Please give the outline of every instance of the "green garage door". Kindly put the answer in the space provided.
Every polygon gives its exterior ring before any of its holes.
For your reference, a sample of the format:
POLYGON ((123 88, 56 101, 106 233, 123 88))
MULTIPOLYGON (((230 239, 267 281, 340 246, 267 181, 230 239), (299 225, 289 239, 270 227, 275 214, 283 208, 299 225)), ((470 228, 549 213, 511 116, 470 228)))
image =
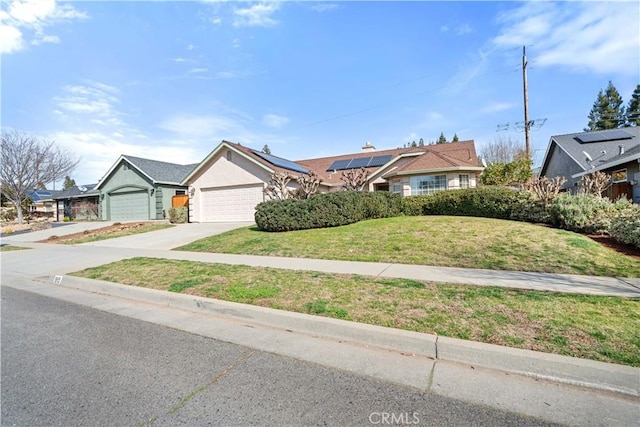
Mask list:
POLYGON ((112 194, 110 197, 110 220, 117 221, 140 220, 146 220, 150 219, 149 214, 149 199, 148 192, 143 190, 144 191, 139 191, 124 193, 112 194))

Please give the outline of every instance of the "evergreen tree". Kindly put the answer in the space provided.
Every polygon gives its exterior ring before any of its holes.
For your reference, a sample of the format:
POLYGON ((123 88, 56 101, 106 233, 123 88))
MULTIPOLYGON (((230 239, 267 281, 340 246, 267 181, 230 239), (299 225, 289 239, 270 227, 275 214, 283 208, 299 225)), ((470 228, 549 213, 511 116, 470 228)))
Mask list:
POLYGON ((262 148, 261 152, 270 155, 271 153, 271 151, 269 147, 265 144, 266 145, 262 148))
POLYGON ((459 138, 458 138, 457 134, 454 134, 454 136, 452 140, 452 142, 459 142, 459 138))
POLYGON ((410 145, 413 149, 413 147, 417 147, 418 146, 416 142, 414 141, 416 140, 412 141, 411 145, 410 145))
POLYGON ((630 100, 626 109, 626 126, 640 126, 640 84, 638 84, 632 95, 630 100))
POLYGON ((67 175, 64 180, 63 186, 63 190, 66 190, 72 187, 76 186, 75 180, 71 178, 67 175))
POLYGON ((614 129, 622 126, 625 122, 624 107, 622 106, 623 102, 622 98, 610 80, 609 85, 605 91, 600 90, 589 115, 588 127, 583 130, 590 131, 608 129, 614 129))
POLYGON ((421 147, 423 147, 425 145, 424 142, 423 138, 420 138, 419 143, 418 141, 418 146, 421 147))
POLYGON ((439 144, 447 143, 447 140, 442 131, 441 134, 438 139, 436 143, 439 144))

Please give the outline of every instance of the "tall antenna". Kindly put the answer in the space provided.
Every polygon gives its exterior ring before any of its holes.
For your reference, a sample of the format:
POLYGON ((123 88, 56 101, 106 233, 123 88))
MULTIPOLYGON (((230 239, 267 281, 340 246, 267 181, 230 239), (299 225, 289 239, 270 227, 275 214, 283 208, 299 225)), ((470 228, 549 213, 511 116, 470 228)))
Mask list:
POLYGON ((527 65, 525 47, 523 44, 522 68, 523 72, 523 82, 524 104, 524 117, 525 145, 526 155, 528 159, 531 159, 531 155, 530 138, 529 134, 530 126, 528 111, 528 101, 527 78, 527 71, 526 69, 527 65))

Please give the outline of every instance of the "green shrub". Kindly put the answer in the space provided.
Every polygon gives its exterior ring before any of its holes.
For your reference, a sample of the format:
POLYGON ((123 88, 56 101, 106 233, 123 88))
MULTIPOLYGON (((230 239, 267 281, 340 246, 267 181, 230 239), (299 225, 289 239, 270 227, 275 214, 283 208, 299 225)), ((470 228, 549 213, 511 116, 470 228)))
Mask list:
POLYGON ((634 207, 632 208, 624 209, 619 212, 612 218, 609 231, 612 238, 619 242, 632 245, 640 249, 640 208, 634 207))
POLYGON ((63 221, 64 222, 70 222, 71 220, 69 216, 64 216, 63 221))
POLYGON ((541 199, 531 192, 529 191, 521 191, 517 197, 517 203, 514 204, 511 214, 511 219, 525 222, 551 224, 551 217, 549 211, 544 209, 541 199))
POLYGON ((308 199, 298 199, 274 200, 261 203, 256 207, 255 220, 257 225, 261 230, 270 231, 287 231, 331 227, 345 225, 367 219, 397 216, 401 214, 401 196, 387 192, 373 192, 341 191, 330 193, 315 195, 308 199))
POLYGON ((609 233, 611 221, 620 212, 630 208, 632 204, 627 200, 621 200, 614 203, 604 198, 591 195, 580 195, 560 194, 553 202, 549 208, 552 222, 555 226, 571 231, 583 233, 609 233))
POLYGON ((483 186, 475 188, 443 191, 425 196, 411 196, 403 199, 403 214, 408 215, 448 215, 461 216, 484 217, 502 219, 510 219, 512 211, 518 202, 518 190, 502 187, 483 186))
POLYGON ((169 221, 172 223, 186 223, 188 218, 188 207, 173 207, 169 209, 169 221))

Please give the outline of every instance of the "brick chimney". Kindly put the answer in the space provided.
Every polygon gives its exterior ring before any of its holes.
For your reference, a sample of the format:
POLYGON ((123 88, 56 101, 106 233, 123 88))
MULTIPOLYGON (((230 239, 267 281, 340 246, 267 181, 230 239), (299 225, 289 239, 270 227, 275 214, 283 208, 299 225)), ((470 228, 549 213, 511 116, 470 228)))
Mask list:
POLYGON ((372 152, 376 151, 375 147, 370 143, 372 142, 366 142, 364 146, 362 148, 362 152, 372 152))

